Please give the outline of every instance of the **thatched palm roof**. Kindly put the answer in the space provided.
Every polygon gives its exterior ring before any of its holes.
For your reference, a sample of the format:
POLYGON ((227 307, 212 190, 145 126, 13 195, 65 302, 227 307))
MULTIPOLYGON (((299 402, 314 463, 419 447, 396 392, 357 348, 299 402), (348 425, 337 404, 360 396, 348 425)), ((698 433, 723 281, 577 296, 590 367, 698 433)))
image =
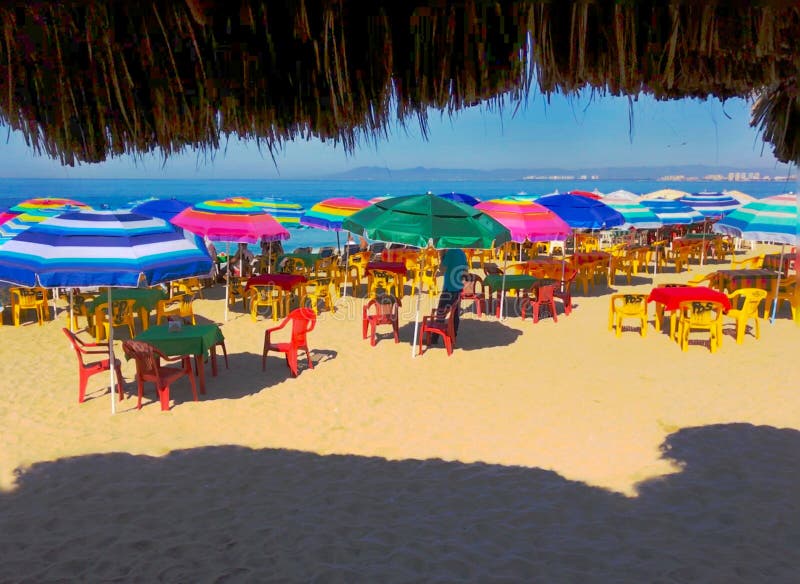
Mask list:
POLYGON ((453 111, 481 100, 519 100, 533 87, 546 94, 571 93, 589 87, 617 95, 651 94, 659 99, 687 97, 749 97, 761 94, 753 115, 780 160, 800 159, 800 105, 798 101, 800 8, 796 2, 683 2, 618 0, 527 2, 376 0, 166 0, 136 1, 64 0, 57 2, 0 0, 0 117, 23 132, 31 146, 67 163, 102 160, 111 155, 159 150, 166 155, 191 146, 214 147, 228 134, 259 139, 270 148, 292 138, 314 136, 337 140, 351 149, 357 139, 383 133, 395 109, 401 119, 418 118, 424 127, 427 107, 453 111))

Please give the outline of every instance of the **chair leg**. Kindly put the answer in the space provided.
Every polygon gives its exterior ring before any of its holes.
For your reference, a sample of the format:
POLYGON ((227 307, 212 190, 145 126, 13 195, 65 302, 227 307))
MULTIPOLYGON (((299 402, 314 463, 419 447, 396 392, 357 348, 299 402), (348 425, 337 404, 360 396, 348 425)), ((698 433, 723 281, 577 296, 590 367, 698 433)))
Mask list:
POLYGON ((143 382, 141 378, 137 375, 137 388, 138 392, 137 409, 141 409, 142 405, 143 391, 143 382))
POLYGON ((307 362, 309 369, 314 369, 313 362, 310 357, 310 352, 307 346, 304 348, 306 354, 307 362))
POLYGON ((119 397, 120 400, 123 400, 125 397, 124 391, 125 387, 125 383, 122 374, 121 369, 118 364, 115 368, 119 397))
POLYGON ((292 377, 297 377, 298 373, 297 359, 297 355, 296 351, 289 350, 285 353, 286 357, 287 364, 290 370, 292 377))
POLYGON ((157 391, 162 411, 169 411, 169 400, 170 386, 168 385, 161 388, 157 387, 157 391))
POLYGON ((85 393, 89 376, 86 374, 85 370, 81 369, 79 373, 79 403, 83 403, 85 399, 85 393))
POLYGON ((399 330, 397 321, 395 320, 392 324, 394 336, 395 344, 399 343, 399 330))
POLYGON ((549 304, 551 312, 551 313, 554 323, 557 323, 557 312, 555 302, 553 299, 549 304))
POLYGON ((448 356, 452 355, 453 349, 452 339, 447 335, 442 335, 447 353, 448 356))
POLYGON ((372 347, 376 346, 376 331, 377 325, 374 321, 370 323, 370 343, 372 347))
POLYGON ((745 319, 737 319, 736 324, 736 344, 743 344, 744 337, 746 329, 747 324, 745 319))
POLYGON ((195 402, 199 401, 196 382, 195 378, 191 373, 191 366, 190 362, 187 362, 187 375, 189 379, 191 386, 193 398, 195 402))

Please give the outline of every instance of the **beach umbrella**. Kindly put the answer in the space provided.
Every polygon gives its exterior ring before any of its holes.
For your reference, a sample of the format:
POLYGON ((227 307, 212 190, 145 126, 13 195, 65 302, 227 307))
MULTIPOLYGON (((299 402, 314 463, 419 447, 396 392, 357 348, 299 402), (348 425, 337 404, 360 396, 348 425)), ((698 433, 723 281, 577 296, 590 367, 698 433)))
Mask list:
POLYGON ((368 204, 373 204, 391 198, 391 196, 389 195, 381 195, 383 196, 378 196, 372 197, 368 200, 368 204))
POLYGON ((571 190, 566 194, 581 196, 597 200, 602 198, 602 194, 596 188, 593 192, 582 190, 571 190))
POLYGON ((283 226, 287 228, 301 228, 300 220, 305 210, 302 205, 277 197, 264 197, 262 198, 251 198, 247 199, 255 206, 261 208, 272 216, 283 226))
POLYGON ((606 201, 607 199, 611 199, 619 201, 625 200, 626 201, 637 202, 640 200, 640 196, 632 192, 622 189, 610 192, 604 195, 601 200, 606 201))
MULTIPOLYGON (((796 194, 780 194, 748 203, 731 212, 712 227, 713 231, 751 241, 762 241, 781 244, 781 257, 785 245, 798 245, 800 237, 800 205, 796 194)), ((777 297, 771 309, 771 321, 774 321, 777 302, 777 297)), ((776 288, 780 284, 780 269, 776 288)), ((782 266, 783 262, 782 256, 778 265, 782 266)))
POLYGON ((87 210, 91 208, 84 203, 72 199, 51 197, 40 197, 25 200, 12 206, 7 212, 18 214, 0 223, 0 240, 11 239, 23 231, 49 217, 55 216, 68 211, 87 210))
POLYGON ((678 199, 689 194, 688 192, 669 188, 665 189, 661 189, 641 196, 641 200, 651 200, 658 199, 673 200, 678 199))
POLYGON ((0 210, 0 225, 4 224, 11 219, 18 216, 20 214, 5 210, 0 210))
MULTIPOLYGON (((663 222, 659 218, 653 211, 644 205, 630 199, 623 194, 617 195, 611 193, 602 199, 604 203, 621 214, 625 218, 625 223, 620 226, 623 229, 657 229, 663 226, 663 222)), ((616 191, 620 194, 624 191, 616 191)))
POLYGON ((504 199, 494 199, 478 203, 475 208, 483 211, 509 229, 512 241, 521 243, 527 240, 531 242, 565 240, 571 232, 570 226, 551 210, 537 203, 506 198, 504 199))
POLYGON ((472 206, 474 206, 480 203, 480 199, 470 195, 461 193, 452 192, 448 193, 443 193, 436 195, 445 199, 465 204, 472 206))
POLYGON ((664 226, 679 225, 686 225, 701 222, 704 220, 703 214, 678 200, 660 199, 647 199, 643 197, 640 203, 654 212, 662 222, 664 226))
POLYGON ((723 193, 713 192, 701 192, 684 196, 678 200, 699 212, 706 218, 718 218, 723 216, 740 207, 742 203, 734 197, 723 193))
MULTIPOLYGON (((111 287, 136 287, 142 280, 150 285, 208 273, 213 263, 203 243, 199 238, 160 219, 129 212, 97 211, 76 211, 50 217, 26 230, 0 246, 0 280, 23 286, 63 287, 108 286, 109 322, 111 318, 111 287)), ((115 410, 115 391, 114 368, 110 367, 112 406, 112 414, 115 410)), ((109 327, 108 345, 110 358, 113 364, 113 327, 109 327)))
POLYGON ((356 212, 370 205, 368 201, 351 197, 343 198, 329 198, 321 201, 315 204, 303 214, 300 220, 301 225, 337 232, 342 230, 342 224, 344 220, 356 212))
MULTIPOLYGON (((420 195, 399 196, 374 204, 355 213, 343 222, 343 228, 354 233, 376 240, 409 245, 421 248, 429 246, 437 249, 458 248, 472 248, 487 249, 510 241, 511 237, 509 230, 482 210, 428 193, 420 195)), ((412 358, 415 354, 419 321, 419 309, 420 297, 418 292, 417 298, 414 337, 412 345, 412 358)))
POLYGON ((191 206, 191 203, 173 198, 167 199, 163 199, 153 198, 134 205, 131 209, 133 212, 148 216, 160 218, 170 222, 178 213, 191 206))
POLYGON ((752 196, 741 191, 735 190, 723 190, 723 193, 731 196, 735 198, 740 202, 744 204, 757 200, 756 198, 752 196))
MULTIPOLYGON (((216 241, 254 244, 262 240, 269 242, 288 239, 291 234, 268 213, 248 200, 229 198, 228 199, 210 200, 196 204, 183 210, 172 219, 172 223, 192 232, 202 235, 212 241, 216 241)), ((226 322, 228 315, 228 299, 230 274, 231 270, 229 265, 226 274, 226 289, 224 315, 226 322)), ((226 249, 227 257, 230 258, 229 245, 226 249)))
POLYGON ((607 229, 622 225, 625 221, 624 217, 618 212, 600 200, 578 195, 565 194, 561 195, 550 195, 539 198, 537 203, 551 210, 567 223, 572 229, 607 229))

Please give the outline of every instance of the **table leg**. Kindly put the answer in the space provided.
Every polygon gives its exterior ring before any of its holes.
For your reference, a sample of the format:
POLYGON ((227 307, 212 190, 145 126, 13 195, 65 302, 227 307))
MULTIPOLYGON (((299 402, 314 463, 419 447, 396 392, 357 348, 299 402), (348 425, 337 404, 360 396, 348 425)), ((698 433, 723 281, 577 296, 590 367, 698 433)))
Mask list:
POLYGON ((664 307, 661 303, 656 303, 656 316, 654 324, 657 332, 661 332, 662 322, 664 314, 664 307))
POLYGON ((210 349, 210 355, 212 372, 212 376, 216 377, 218 373, 216 357, 216 346, 212 346, 210 349))
POLYGON ((142 324, 142 330, 144 331, 148 330, 149 326, 149 310, 142 306, 139 310, 140 319, 142 324))
POLYGON ((203 355, 195 355, 195 364, 199 381, 200 391, 201 395, 206 393, 205 386, 205 379, 204 364, 202 360, 203 355))

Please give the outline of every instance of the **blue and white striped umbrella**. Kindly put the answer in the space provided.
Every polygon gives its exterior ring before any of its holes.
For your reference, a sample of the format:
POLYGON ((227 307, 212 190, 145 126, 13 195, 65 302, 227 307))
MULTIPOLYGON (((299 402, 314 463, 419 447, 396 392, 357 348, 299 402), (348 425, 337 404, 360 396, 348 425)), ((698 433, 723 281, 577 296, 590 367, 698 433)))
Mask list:
POLYGON ((665 226, 676 225, 685 225, 702 222, 704 218, 702 214, 687 205, 676 200, 656 199, 643 199, 639 202, 654 212, 665 226))
POLYGON ((207 274, 211 269, 212 261, 201 238, 159 219, 122 211, 75 211, 52 217, 34 225, 0 246, 0 280, 23 286, 65 287, 102 286, 136 287, 142 278, 151 285, 187 277, 207 274))
MULTIPOLYGON (((657 229, 663 226, 662 220, 649 208, 644 205, 631 200, 624 195, 615 196, 614 194, 608 194, 601 201, 624 216, 625 222, 619 229, 657 229)), ((616 191, 621 193, 624 191, 616 191)))
POLYGON ((717 192, 701 192, 684 196, 678 200, 698 211, 706 218, 719 218, 724 216, 741 206, 741 202, 733 196, 717 192))

